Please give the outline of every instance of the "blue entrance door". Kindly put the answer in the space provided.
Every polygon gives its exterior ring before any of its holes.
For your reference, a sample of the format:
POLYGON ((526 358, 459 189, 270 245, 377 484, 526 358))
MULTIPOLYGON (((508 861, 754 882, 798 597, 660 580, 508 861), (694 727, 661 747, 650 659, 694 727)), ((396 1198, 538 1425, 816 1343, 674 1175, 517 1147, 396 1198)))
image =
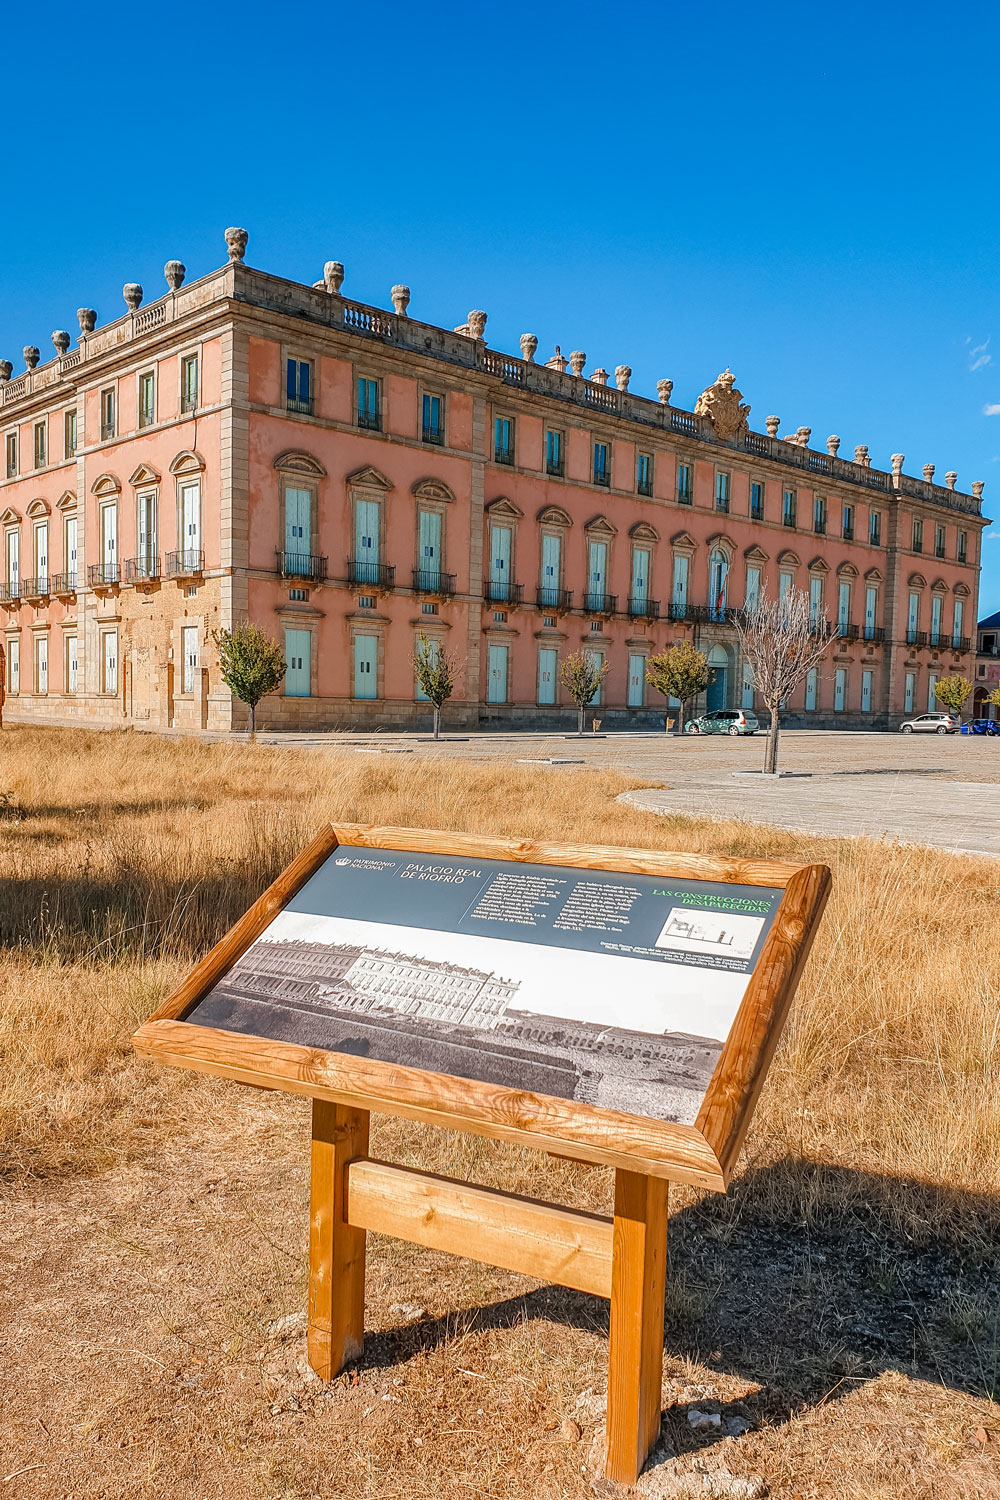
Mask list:
POLYGON ((710 677, 706 693, 706 712, 712 712, 725 709, 727 705, 727 668, 722 666, 710 668, 710 677))

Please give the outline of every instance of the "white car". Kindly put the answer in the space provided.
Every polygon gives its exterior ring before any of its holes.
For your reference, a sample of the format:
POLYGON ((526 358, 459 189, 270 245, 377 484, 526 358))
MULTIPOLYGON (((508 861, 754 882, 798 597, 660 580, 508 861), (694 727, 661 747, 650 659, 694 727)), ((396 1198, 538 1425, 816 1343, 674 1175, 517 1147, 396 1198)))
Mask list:
POLYGON ((932 732, 941 735, 958 732, 960 728, 960 722, 955 715, 945 712, 930 712, 903 722, 900 726, 900 732, 906 734, 917 732, 932 732))

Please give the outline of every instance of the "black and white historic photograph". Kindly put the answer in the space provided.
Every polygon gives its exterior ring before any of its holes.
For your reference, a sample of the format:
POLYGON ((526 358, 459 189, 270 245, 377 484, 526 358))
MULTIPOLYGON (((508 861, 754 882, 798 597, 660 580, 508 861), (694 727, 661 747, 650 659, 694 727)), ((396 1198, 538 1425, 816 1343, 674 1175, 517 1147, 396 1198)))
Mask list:
POLYGON ((632 1114, 693 1124, 752 970, 752 959, 775 902, 775 893, 671 882, 669 889, 651 878, 474 860, 462 863, 393 851, 337 851, 188 1018, 204 1024, 569 1099, 632 1114))

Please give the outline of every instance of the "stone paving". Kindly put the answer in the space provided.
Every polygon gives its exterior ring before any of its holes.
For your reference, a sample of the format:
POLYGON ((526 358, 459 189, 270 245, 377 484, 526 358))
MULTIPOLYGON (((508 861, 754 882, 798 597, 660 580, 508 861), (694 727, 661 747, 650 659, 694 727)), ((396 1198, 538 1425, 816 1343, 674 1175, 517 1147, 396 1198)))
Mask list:
POLYGON ((576 763, 613 769, 665 785, 625 794, 638 808, 721 818, 737 818, 828 835, 880 837, 957 851, 1000 856, 1000 740, 968 736, 910 736, 821 731, 788 731, 781 738, 781 767, 802 774, 774 780, 732 774, 759 769, 763 759, 764 735, 740 739, 633 734, 577 737, 563 734, 487 733, 432 741, 414 734, 362 734, 260 735, 260 740, 291 747, 352 749, 367 754, 410 754, 478 761, 551 762, 551 775, 572 774, 576 763))

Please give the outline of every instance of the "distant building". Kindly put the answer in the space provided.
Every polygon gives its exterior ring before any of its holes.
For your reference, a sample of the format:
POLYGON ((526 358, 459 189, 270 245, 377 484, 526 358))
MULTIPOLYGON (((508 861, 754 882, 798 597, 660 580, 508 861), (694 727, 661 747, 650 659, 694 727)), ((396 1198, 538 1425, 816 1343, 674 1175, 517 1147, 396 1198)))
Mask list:
POLYGON ((1000 720, 1000 707, 987 702, 988 695, 1000 688, 1000 610, 979 622, 977 629, 977 650, 975 664, 974 690, 972 703, 973 717, 1000 720))
POLYGON ((789 696, 786 724, 888 727, 934 703, 940 675, 970 669, 980 561, 982 483, 960 492, 956 473, 908 475, 897 453, 888 472, 872 465, 865 445, 842 457, 838 436, 813 449, 807 426, 780 435, 777 416, 755 431, 730 371, 721 373, 686 410, 673 404, 671 380, 660 380, 654 400, 631 391, 629 366, 589 369, 584 352, 536 358, 538 338, 522 334, 519 357, 489 347, 482 310, 447 328, 411 318, 407 286, 392 288, 392 312, 343 297, 343 265, 328 261, 321 281, 306 285, 244 265, 245 231, 228 230, 229 263, 187 284, 179 261, 166 263, 167 293, 146 303, 137 283, 124 286, 125 314, 99 327, 94 309, 80 309, 77 348, 66 330, 53 333, 54 359, 27 344, 23 374, 0 359, 0 616, 9 721, 227 731, 247 722, 222 681, 214 632, 248 617, 281 641, 288 669, 280 690, 259 705, 260 726, 414 726, 430 718, 411 669, 418 633, 449 646, 461 685, 445 711, 451 725, 557 726, 573 716, 558 670, 568 653, 583 649, 610 667, 595 707, 609 726, 662 722, 664 705, 645 684, 647 657, 676 641, 692 641, 709 655, 712 680, 694 710, 760 706, 734 630, 734 613, 760 595, 801 589, 837 626, 828 659, 789 696))

